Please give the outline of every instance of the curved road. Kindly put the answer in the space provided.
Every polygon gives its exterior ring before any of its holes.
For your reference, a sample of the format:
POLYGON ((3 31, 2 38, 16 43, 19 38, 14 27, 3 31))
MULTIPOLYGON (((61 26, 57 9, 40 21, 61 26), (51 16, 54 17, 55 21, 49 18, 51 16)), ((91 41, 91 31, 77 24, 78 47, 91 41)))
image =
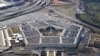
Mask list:
MULTIPOLYGON (((0 12, 1 16, 0 17, 0 21, 6 20, 12 18, 22 15, 35 11, 45 7, 50 4, 50 0, 27 0, 29 1, 25 2, 25 4, 17 7, 13 7, 2 11, 0 12)), ((47 8, 52 10, 59 15, 64 17, 65 18, 66 18, 72 21, 86 26, 98 32, 100 32, 100 29, 92 26, 80 21, 81 20, 75 19, 74 19, 62 13, 51 7, 47 7, 47 8)))
POLYGON ((50 4, 50 0, 30 0, 26 2, 25 3, 25 4, 17 7, 13 7, 8 9, 2 10, 0 13, 1 14, 0 17, 0 21, 6 20, 12 18, 22 15, 35 11, 45 7, 50 4))

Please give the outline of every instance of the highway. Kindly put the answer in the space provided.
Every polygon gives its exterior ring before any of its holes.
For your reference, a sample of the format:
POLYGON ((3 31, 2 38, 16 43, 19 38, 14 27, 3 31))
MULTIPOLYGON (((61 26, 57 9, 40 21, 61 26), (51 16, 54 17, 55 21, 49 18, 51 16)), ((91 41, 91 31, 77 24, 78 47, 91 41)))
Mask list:
POLYGON ((17 7, 13 7, 8 9, 2 10, 0 12, 1 16, 0 14, 0 21, 7 20, 18 16, 26 14, 32 12, 36 11, 49 5, 50 4, 50 0, 30 0, 27 2, 25 2, 25 4, 17 7))
POLYGON ((92 26, 81 21, 75 18, 72 18, 67 15, 66 15, 61 12, 57 10, 52 7, 45 7, 48 9, 53 11, 60 16, 62 16, 67 19, 74 22, 85 26, 90 28, 95 31, 100 33, 100 29, 92 26))
MULTIPOLYGON (((22 15, 30 13, 36 11, 49 5, 51 1, 49 0, 27 0, 29 1, 25 2, 26 3, 20 6, 14 7, 8 9, 2 10, 0 10, 0 15, 1 13, 0 17, 0 21, 8 20, 9 19, 22 15)), ((47 7, 47 9, 52 10, 59 15, 62 16, 67 19, 77 23, 81 24, 90 28, 98 32, 100 32, 100 29, 92 26, 83 22, 82 22, 79 20, 75 18, 72 18, 67 15, 63 14, 62 12, 58 11, 52 7, 47 7)))

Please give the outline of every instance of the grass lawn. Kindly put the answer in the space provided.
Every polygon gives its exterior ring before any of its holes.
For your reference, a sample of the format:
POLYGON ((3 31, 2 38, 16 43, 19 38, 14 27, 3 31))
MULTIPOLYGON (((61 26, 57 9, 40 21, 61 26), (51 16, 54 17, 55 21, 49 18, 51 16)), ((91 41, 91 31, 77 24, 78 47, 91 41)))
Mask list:
POLYGON ((95 26, 100 27, 100 24, 91 19, 91 17, 87 14, 80 14, 79 17, 80 20, 87 22, 90 24, 94 25, 95 26))
POLYGON ((92 0, 83 0, 83 1, 85 4, 84 5, 89 7, 86 9, 86 13, 84 14, 82 14, 78 15, 79 19, 87 23, 100 28, 100 0, 94 0, 96 1, 92 0))

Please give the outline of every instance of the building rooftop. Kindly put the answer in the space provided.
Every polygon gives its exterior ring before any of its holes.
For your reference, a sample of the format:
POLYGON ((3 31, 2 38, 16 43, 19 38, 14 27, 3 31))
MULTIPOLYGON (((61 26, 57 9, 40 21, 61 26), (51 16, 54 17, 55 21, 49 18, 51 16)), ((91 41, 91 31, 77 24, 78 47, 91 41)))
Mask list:
POLYGON ((22 34, 20 30, 20 27, 18 26, 14 27, 4 27, 0 28, 0 52, 4 51, 4 50, 8 49, 13 46, 18 44, 23 43, 23 38, 22 34))
POLYGON ((3 32, 4 31, 0 30, 0 47, 5 46, 6 45, 4 39, 5 41, 4 37, 3 32))
POLYGON ((100 47, 100 34, 92 34, 94 33, 90 34, 89 40, 88 41, 88 45, 91 47, 100 47))
MULTIPOLYGON (((60 44, 65 46, 66 48, 68 44, 68 46, 69 46, 73 45, 71 46, 76 45, 77 45, 81 30, 82 30, 82 26, 78 25, 70 24, 65 23, 67 22, 63 22, 51 20, 47 20, 45 21, 36 21, 22 25, 22 29, 25 36, 26 41, 27 39, 28 44, 26 45, 34 45, 35 46, 36 45, 41 45, 45 47, 45 45, 49 45, 53 46, 54 45, 55 46, 60 45, 60 44)), ((37 46, 39 47, 41 46, 37 46)))

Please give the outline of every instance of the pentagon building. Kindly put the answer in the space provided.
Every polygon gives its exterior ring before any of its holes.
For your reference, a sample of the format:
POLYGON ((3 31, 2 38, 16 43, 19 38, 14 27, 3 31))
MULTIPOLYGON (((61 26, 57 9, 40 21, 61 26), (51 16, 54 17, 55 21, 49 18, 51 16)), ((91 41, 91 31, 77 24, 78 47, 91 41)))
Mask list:
POLYGON ((79 40, 81 33, 81 32, 83 28, 82 26, 74 24, 68 24, 64 22, 49 20, 45 21, 35 21, 31 23, 22 24, 21 29, 24 36, 24 40, 26 48, 30 50, 34 49, 39 50, 43 50, 51 48, 58 50, 56 49, 61 49, 62 51, 62 48, 76 48, 79 41, 79 40))

